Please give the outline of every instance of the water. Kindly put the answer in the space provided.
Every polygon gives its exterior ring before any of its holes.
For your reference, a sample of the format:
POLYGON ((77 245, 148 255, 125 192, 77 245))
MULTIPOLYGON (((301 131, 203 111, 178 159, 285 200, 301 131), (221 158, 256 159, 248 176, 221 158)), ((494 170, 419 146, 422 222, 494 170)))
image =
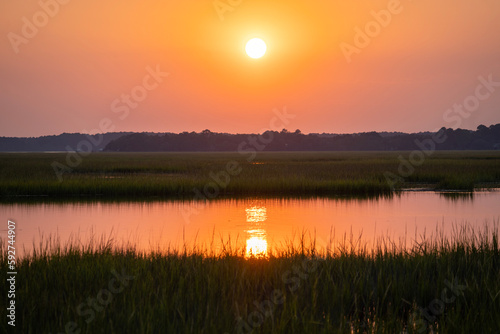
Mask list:
POLYGON ((16 222, 16 247, 21 253, 28 252, 42 240, 56 237, 63 245, 70 240, 79 240, 84 243, 92 237, 112 237, 117 245, 129 243, 141 251, 181 249, 186 245, 190 248, 195 245, 220 251, 222 239, 246 250, 247 255, 265 255, 272 247, 282 247, 292 242, 297 246, 300 235, 304 232, 316 235, 317 247, 326 247, 332 241, 337 242, 345 236, 361 236, 363 243, 370 247, 380 237, 388 237, 397 242, 403 240, 409 246, 418 235, 435 233, 436 227, 447 236, 452 235, 454 226, 466 223, 481 229, 486 224, 492 225, 500 220, 500 191, 474 193, 470 195, 459 195, 430 192, 406 192, 391 198, 361 199, 232 199, 207 202, 179 201, 137 202, 108 203, 104 202, 78 203, 0 204, 0 211, 6 227, 1 229, 4 238, 8 218, 16 222))

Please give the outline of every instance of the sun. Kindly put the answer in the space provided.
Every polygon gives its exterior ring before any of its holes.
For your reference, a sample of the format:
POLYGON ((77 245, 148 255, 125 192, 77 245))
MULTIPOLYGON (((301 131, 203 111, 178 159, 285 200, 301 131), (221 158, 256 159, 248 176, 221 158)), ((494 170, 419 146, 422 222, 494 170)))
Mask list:
POLYGON ((262 39, 258 38, 253 38, 247 42, 246 47, 245 49, 248 56, 254 59, 257 59, 262 57, 265 55, 267 48, 266 44, 262 39))

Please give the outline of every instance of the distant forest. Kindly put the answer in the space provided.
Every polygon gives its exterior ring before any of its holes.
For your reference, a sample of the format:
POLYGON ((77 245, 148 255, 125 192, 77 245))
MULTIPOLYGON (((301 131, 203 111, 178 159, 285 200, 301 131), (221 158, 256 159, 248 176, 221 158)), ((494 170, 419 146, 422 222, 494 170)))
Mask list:
POLYGON ((14 138, 0 137, 0 151, 53 151, 84 150, 118 152, 176 152, 187 151, 191 152, 242 151, 248 150, 271 151, 395 151, 421 149, 454 150, 500 150, 500 124, 488 126, 480 125, 477 130, 451 129, 442 128, 437 132, 425 132, 408 134, 396 132, 371 132, 351 134, 332 134, 322 133, 303 134, 299 129, 292 132, 285 129, 281 131, 268 131, 262 134, 239 134, 217 133, 206 130, 199 133, 194 132, 172 133, 110 133, 93 135, 77 134, 63 134, 56 136, 49 136, 34 138, 14 138))
POLYGON ((93 151, 102 151, 111 141, 130 134, 131 132, 116 132, 112 133, 100 134, 93 135, 74 133, 71 134, 65 133, 58 135, 35 137, 0 137, 0 152, 28 152, 61 151, 76 151, 79 143, 85 142, 85 141, 90 143, 93 151))

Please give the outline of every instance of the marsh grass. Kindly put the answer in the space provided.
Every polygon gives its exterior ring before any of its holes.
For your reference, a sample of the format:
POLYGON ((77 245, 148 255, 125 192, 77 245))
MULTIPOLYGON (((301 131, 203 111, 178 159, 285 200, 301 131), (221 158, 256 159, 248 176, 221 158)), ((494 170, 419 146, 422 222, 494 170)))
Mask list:
MULTIPOLYGON (((399 155, 408 158, 409 152, 266 152, 258 154, 254 160, 248 161, 248 156, 235 153, 95 153, 83 158, 81 163, 63 176, 63 182, 59 182, 51 164, 55 161, 65 165, 66 153, 0 153, 0 197, 4 200, 9 197, 30 196, 69 197, 150 197, 154 196, 163 198, 194 197, 193 187, 204 193, 204 187, 211 182, 210 173, 217 174, 225 170, 228 161, 236 161, 242 172, 231 178, 227 186, 219 187, 218 196, 305 196, 309 195, 328 196, 367 196, 390 194, 393 190, 383 173, 389 172, 399 176, 399 155)), ((394 185, 396 190, 426 186, 431 189, 472 191, 476 188, 498 187, 500 183, 500 152, 490 151, 435 152, 420 166, 415 166, 415 172, 394 185)))
MULTIPOLYGON (((187 245, 181 250, 161 249, 146 253, 137 251, 132 244, 117 246, 112 237, 95 238, 82 245, 75 239, 64 245, 55 238, 45 240, 31 253, 19 259, 16 284, 17 326, 8 329, 5 320, 0 323, 3 332, 36 333, 60 333, 69 321, 74 321, 83 333, 247 333, 252 329, 255 333, 498 333, 500 329, 500 263, 498 224, 497 220, 491 228, 474 229, 468 225, 457 226, 449 238, 439 233, 417 235, 408 246, 403 246, 406 242, 380 238, 374 247, 368 248, 357 237, 349 236, 319 252, 314 236, 304 232, 299 238, 271 251, 267 258, 245 258, 243 249, 235 247, 229 239, 222 251, 187 245), (111 302, 95 313, 95 318, 87 324, 88 316, 78 315, 77 307, 108 287, 113 269, 135 277, 121 292, 113 295, 111 302), (442 312, 432 313, 432 305, 446 298, 442 312), (274 303, 276 291, 282 296, 281 302, 274 303), (429 314, 428 319, 420 315, 421 310, 429 314)), ((2 239, 0 256, 1 270, 6 273, 6 243, 2 239)), ((6 287, 3 279, 0 295, 5 300, 6 287)))

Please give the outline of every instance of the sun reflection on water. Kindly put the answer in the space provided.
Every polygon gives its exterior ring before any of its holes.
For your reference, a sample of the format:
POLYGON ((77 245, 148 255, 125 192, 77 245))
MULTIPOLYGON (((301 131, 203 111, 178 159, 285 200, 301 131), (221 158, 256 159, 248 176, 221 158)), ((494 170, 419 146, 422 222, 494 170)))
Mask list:
POLYGON ((248 234, 246 241, 246 257, 266 257, 267 255, 268 244, 267 241, 267 234, 263 224, 267 219, 267 211, 266 207, 258 206, 253 206, 246 209, 246 221, 248 224, 248 229, 244 231, 248 234))

